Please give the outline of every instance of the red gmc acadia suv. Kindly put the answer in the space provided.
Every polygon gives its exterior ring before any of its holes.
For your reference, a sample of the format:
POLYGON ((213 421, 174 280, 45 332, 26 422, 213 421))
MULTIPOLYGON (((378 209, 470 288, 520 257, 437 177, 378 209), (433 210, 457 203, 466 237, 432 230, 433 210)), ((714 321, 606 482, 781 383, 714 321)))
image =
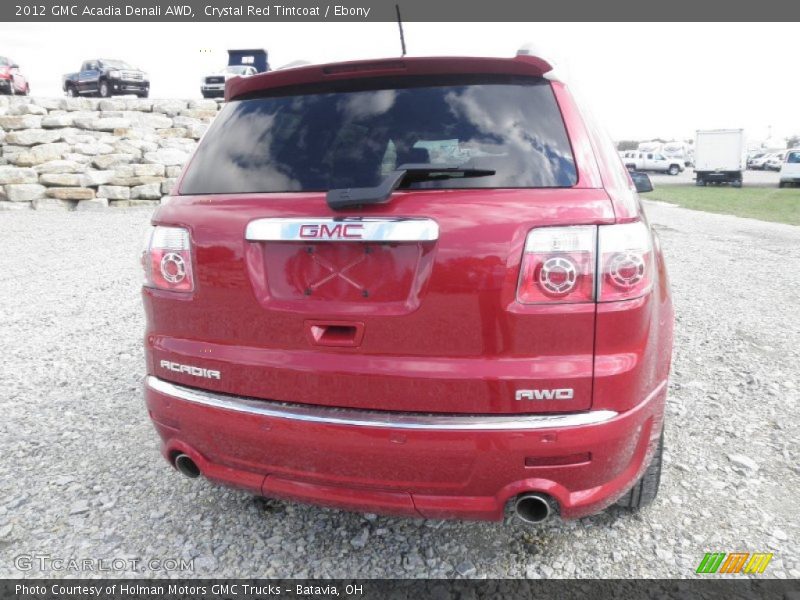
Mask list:
POLYGON ((571 519, 599 511, 615 502, 636 509, 656 497, 661 466, 662 428, 672 344, 673 309, 662 253, 636 193, 649 187, 646 176, 635 185, 609 140, 586 118, 545 60, 525 54, 514 58, 401 58, 298 67, 228 81, 225 104, 184 170, 175 192, 155 213, 144 250, 147 372, 146 402, 167 460, 180 471, 269 496, 350 509, 429 518, 502 519, 508 510, 531 523, 556 513, 571 519))

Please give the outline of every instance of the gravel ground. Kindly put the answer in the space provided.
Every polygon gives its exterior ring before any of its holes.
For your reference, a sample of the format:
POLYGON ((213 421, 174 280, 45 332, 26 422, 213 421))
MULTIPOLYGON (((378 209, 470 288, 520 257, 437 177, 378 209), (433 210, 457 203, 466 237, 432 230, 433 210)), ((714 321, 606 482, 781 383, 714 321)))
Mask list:
MULTIPOLYGON (((776 554, 764 576, 800 578, 800 529, 798 424, 800 373, 800 335, 798 331, 800 228, 690 211, 651 203, 648 214, 660 233, 671 271, 677 315, 676 347, 666 435, 665 471, 659 500, 636 516, 616 510, 574 522, 554 521, 536 529, 513 525, 407 520, 355 514, 253 498, 247 494, 179 476, 161 458, 142 400, 143 351, 137 254, 148 211, 131 209, 92 214, 24 212, 0 214, 4 250, 0 257, 0 343, 2 347, 0 406, 0 576, 46 576, 37 568, 22 574, 14 565, 15 556, 37 553, 63 558, 194 559, 194 576, 300 577, 691 577, 705 551, 768 551, 776 554)), ((181 575, 148 570, 143 576, 181 575)))

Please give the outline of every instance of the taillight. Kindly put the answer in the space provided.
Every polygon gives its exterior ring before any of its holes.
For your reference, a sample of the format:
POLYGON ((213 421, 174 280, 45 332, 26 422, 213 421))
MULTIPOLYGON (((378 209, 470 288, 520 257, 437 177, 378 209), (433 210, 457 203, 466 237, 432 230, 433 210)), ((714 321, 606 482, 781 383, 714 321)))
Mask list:
POLYGON ((572 226, 568 227, 545 227, 532 230, 527 236, 518 289, 518 299, 522 304, 590 302, 594 300, 594 282, 596 235, 597 228, 593 226, 572 226))
POLYGON ((652 238, 648 227, 641 221, 629 223, 599 227, 599 256, 598 265, 600 272, 598 280, 598 299, 602 302, 629 299, 641 296, 650 291, 653 279, 652 270, 652 238))
POLYGON ((595 226, 544 227, 531 230, 526 241, 517 294, 518 301, 527 304, 581 303, 612 301, 636 298, 649 292, 652 286, 652 241, 649 229, 642 221, 624 224, 595 226))
POLYGON ((145 286, 161 289, 180 292, 191 292, 194 288, 190 237, 187 229, 176 227, 156 226, 149 229, 146 236, 142 261, 145 272, 145 286))

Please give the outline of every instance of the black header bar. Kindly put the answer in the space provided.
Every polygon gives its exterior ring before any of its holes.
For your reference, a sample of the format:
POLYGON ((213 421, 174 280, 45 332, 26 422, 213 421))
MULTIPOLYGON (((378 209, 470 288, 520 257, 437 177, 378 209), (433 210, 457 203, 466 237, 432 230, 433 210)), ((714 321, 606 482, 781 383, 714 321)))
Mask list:
MULTIPOLYGON (((276 0, 195 0, 3 0, 0 4, 0 21, 7 22, 322 22, 394 22, 398 18, 394 0, 276 0)), ((493 22, 516 22, 525 21, 546 22, 563 21, 586 22, 641 21, 728 22, 745 21, 760 22, 800 20, 800 3, 783 0, 761 0, 757 2, 735 2, 728 0, 670 0, 666 2, 646 2, 642 0, 560 0, 556 2, 535 0, 400 0, 399 5, 404 22, 486 22, 489 28, 493 22)))

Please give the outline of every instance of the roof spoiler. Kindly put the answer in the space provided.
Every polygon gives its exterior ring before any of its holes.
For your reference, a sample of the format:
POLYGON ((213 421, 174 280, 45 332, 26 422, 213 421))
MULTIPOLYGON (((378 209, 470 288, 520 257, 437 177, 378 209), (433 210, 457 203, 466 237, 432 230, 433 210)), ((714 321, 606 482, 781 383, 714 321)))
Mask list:
POLYGON ((246 78, 236 78, 228 81, 225 94, 226 101, 257 94, 268 90, 306 85, 339 79, 405 75, 490 74, 499 74, 542 77, 553 70, 553 66, 547 61, 532 54, 519 54, 513 58, 461 57, 404 57, 300 66, 263 73, 246 78))

